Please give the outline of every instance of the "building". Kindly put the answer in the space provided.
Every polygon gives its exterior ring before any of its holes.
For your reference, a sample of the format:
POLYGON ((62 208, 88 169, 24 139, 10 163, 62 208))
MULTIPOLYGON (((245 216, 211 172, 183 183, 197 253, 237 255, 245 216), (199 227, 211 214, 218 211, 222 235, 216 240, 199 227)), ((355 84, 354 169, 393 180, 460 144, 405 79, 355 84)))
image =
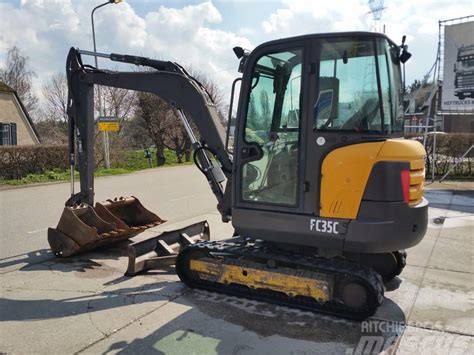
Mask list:
POLYGON ((0 81, 0 145, 24 145, 37 144, 39 143, 39 139, 33 123, 28 113, 17 94, 14 90, 4 83, 0 81))
MULTIPOLYGON (((428 84, 411 93, 407 94, 404 99, 405 105, 405 134, 424 132, 427 118, 429 119, 428 125, 432 127, 433 123, 432 118, 437 116, 437 125, 436 130, 448 133, 474 133, 474 113, 471 111, 460 112, 462 111, 442 111, 437 93, 442 94, 442 85, 438 88, 430 84, 428 84), (434 109, 438 106, 437 110, 434 109)), ((431 127, 427 131, 432 131, 431 127)))
MULTIPOLYGON (((405 95, 404 100, 404 105, 405 113, 404 117, 405 121, 405 133, 411 133, 424 132, 427 118, 431 118, 434 117, 435 111, 435 96, 436 91, 433 85, 427 84, 414 91, 405 95)), ((432 121, 428 123, 432 126, 432 121)))

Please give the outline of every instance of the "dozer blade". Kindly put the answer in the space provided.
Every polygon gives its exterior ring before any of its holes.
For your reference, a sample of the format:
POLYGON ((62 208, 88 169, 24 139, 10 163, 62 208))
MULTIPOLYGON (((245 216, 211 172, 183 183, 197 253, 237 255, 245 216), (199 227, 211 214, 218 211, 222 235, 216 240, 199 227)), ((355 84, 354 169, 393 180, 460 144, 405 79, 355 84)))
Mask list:
POLYGON ((130 238, 136 235, 146 229, 165 222, 155 214, 147 210, 136 197, 126 198, 122 198, 111 200, 104 203, 96 203, 95 209, 91 205, 84 204, 74 207, 65 207, 62 214, 57 227, 48 229, 48 241, 54 254, 57 256, 65 257, 80 253, 130 238))
POLYGON ((125 273, 126 276, 133 276, 141 272, 152 269, 156 269, 174 265, 177 255, 185 246, 194 244, 195 242, 204 240, 208 241, 210 238, 210 229, 207 221, 202 221, 177 230, 168 231, 151 238, 129 245, 128 250, 129 261, 127 270, 125 273))

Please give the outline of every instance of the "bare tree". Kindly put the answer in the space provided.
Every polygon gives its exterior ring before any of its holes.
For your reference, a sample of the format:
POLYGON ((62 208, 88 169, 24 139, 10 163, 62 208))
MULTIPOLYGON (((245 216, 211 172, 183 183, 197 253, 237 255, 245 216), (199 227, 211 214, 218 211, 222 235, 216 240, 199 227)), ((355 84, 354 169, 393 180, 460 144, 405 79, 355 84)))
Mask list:
POLYGON ((33 114, 37 108, 38 100, 33 92, 32 85, 32 78, 36 75, 33 71, 29 69, 29 58, 24 55, 18 47, 14 46, 7 50, 5 68, 0 71, 0 80, 7 84, 15 90, 29 113, 33 114))
POLYGON ((35 126, 39 133, 42 143, 49 144, 62 144, 67 143, 67 84, 65 75, 61 73, 56 73, 49 78, 42 87, 42 92, 44 99, 41 106, 37 110, 37 116, 42 118, 37 120, 35 126))
POLYGON ((149 136, 153 141, 157 149, 156 154, 158 166, 165 164, 166 158, 164 154, 165 146, 164 142, 167 129, 167 114, 171 107, 164 101, 154 95, 146 93, 139 93, 138 96, 136 114, 139 118, 143 120, 147 129, 149 136))
POLYGON ((46 119, 58 122, 67 122, 67 108, 68 90, 66 76, 62 73, 56 73, 43 85, 42 92, 44 97, 43 112, 46 119))
POLYGON ((67 123, 57 122, 47 119, 45 120, 38 120, 35 124, 35 128, 38 133, 41 143, 46 144, 65 144, 68 142, 67 129, 67 123))
MULTIPOLYGON (((166 160, 164 153, 165 148, 175 152, 179 163, 183 162, 183 158, 188 162, 191 157, 192 145, 183 125, 177 115, 174 109, 164 101, 154 95, 145 93, 139 93, 138 96, 135 114, 137 123, 141 120, 146 128, 157 149, 157 157, 158 165, 163 165, 166 160)), ((217 107, 219 114, 224 109, 223 96, 217 85, 207 76, 201 73, 192 72, 192 75, 202 84, 217 107)), ((200 135, 194 122, 192 117, 188 116, 189 122, 198 139, 200 135)), ((223 117, 221 113, 221 121, 224 123, 223 117)), ((134 145, 141 145, 137 141, 134 145)))
POLYGON ((120 123, 132 117, 135 107, 136 95, 135 91, 127 90, 115 87, 101 86, 101 94, 103 102, 103 111, 106 115, 115 116, 119 123, 120 123))
MULTIPOLYGON (((228 106, 225 102, 224 97, 222 91, 216 83, 216 82, 212 80, 210 76, 202 72, 194 70, 193 68, 189 68, 189 72, 205 89, 216 106, 219 117, 222 124, 226 127, 226 115, 228 110, 228 106)), ((191 142, 188 137, 183 125, 181 123, 177 126, 182 130, 179 135, 184 137, 183 148, 186 162, 190 161, 192 146, 191 142)), ((191 127, 199 139, 200 134, 196 126, 193 121, 193 117, 188 117, 191 127)))
POLYGON ((206 90, 209 95, 216 106, 222 122, 224 122, 224 120, 226 109, 226 105, 222 91, 216 83, 212 80, 210 76, 202 72, 194 70, 192 67, 189 71, 191 75, 201 83, 206 90))

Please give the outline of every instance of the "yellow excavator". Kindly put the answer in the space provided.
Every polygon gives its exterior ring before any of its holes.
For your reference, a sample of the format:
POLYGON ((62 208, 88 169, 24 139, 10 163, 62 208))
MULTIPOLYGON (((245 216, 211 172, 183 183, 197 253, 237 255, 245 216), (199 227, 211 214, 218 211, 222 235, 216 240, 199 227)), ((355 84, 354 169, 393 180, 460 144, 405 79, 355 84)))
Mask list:
MULTIPOLYGON (((262 44, 251 52, 239 47, 234 48, 241 76, 233 82, 227 129, 223 126, 217 108, 203 85, 177 63, 127 55, 97 53, 71 48, 67 60, 68 100, 71 171, 75 170, 77 157, 81 192, 72 192, 58 227, 49 229, 49 241, 55 254, 65 256, 125 238, 164 222, 133 198, 114 199, 94 207, 93 168, 94 110, 94 85, 104 85, 155 94, 170 104, 185 127, 193 146, 195 163, 206 178, 218 201, 217 207, 224 222, 231 222, 235 230, 234 237, 225 240, 197 241, 182 230, 174 241, 181 240, 183 246, 175 259, 176 271, 182 281, 192 287, 231 294, 353 319, 363 319, 372 315, 383 300, 385 282, 397 276, 405 265, 406 249, 419 243, 426 231, 428 203, 423 196, 425 150, 419 142, 403 139, 403 94, 400 67, 410 56, 406 44, 398 45, 382 34, 366 32, 315 34, 277 40, 262 44), (147 71, 118 72, 95 68, 81 62, 84 55, 105 57, 113 61, 150 67, 147 71), (235 118, 233 99, 238 83, 240 91, 235 118), (191 118, 199 131, 199 141, 188 122, 191 118)), ((159 242, 155 251, 172 253, 165 243, 159 242)), ((202 236, 204 229, 192 227, 202 236)))

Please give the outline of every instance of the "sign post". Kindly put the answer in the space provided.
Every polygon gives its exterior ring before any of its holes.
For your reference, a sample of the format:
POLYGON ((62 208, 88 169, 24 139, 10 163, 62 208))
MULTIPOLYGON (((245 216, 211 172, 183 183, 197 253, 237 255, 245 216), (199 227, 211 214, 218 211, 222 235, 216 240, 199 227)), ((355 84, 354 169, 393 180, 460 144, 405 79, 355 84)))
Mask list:
POLYGON ((146 148, 148 149, 144 149, 144 156, 148 161, 150 167, 151 169, 152 165, 151 153, 150 149, 146 148))
POLYGON ((105 163, 106 169, 110 169, 110 158, 109 139, 108 132, 117 132, 120 130, 120 126, 115 116, 98 116, 98 130, 101 131, 104 136, 104 143, 105 163))
POLYGON ((120 126, 115 116, 101 116, 99 117, 98 118, 98 129, 99 131, 112 132, 117 132, 120 130, 120 126))

